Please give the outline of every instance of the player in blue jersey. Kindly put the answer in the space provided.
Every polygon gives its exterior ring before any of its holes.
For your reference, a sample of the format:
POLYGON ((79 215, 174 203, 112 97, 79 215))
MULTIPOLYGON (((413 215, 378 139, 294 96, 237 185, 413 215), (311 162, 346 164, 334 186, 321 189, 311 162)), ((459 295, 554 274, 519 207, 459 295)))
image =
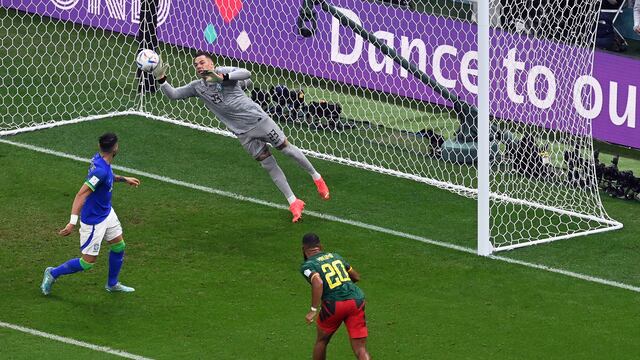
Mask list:
POLYGON ((91 269, 96 261, 103 239, 110 245, 108 282, 105 287, 108 292, 134 292, 133 288, 123 285, 117 280, 123 263, 125 244, 123 239, 121 225, 111 205, 111 197, 114 182, 123 182, 136 187, 141 183, 137 178, 114 175, 111 168, 111 164, 118 151, 118 139, 115 133, 106 133, 99 138, 99 152, 95 154, 90 164, 88 174, 84 183, 76 195, 72 207, 70 222, 58 233, 63 236, 71 235, 80 217, 80 245, 81 257, 72 259, 56 267, 46 267, 41 287, 43 295, 50 294, 53 283, 61 276, 91 269))

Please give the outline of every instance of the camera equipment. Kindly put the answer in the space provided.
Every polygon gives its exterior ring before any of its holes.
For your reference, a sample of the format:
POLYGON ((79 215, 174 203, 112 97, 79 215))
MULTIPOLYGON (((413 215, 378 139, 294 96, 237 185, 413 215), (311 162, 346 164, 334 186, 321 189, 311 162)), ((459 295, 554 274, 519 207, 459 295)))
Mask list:
POLYGON ((429 140, 430 145, 429 150, 429 155, 433 156, 440 157, 441 153, 441 148, 445 140, 443 136, 435 132, 431 129, 422 129, 416 133, 416 136, 420 136, 429 140))
POLYGON ((263 110, 267 111, 271 102, 271 96, 269 92, 258 89, 253 89, 251 93, 251 99, 255 102, 260 105, 263 110))
POLYGON ((548 156, 543 156, 546 152, 546 148, 543 150, 537 145, 533 136, 529 135, 522 138, 521 140, 513 142, 509 147, 509 157, 512 161, 514 169, 521 174, 531 178, 541 178, 547 176, 550 172, 548 160, 548 156))

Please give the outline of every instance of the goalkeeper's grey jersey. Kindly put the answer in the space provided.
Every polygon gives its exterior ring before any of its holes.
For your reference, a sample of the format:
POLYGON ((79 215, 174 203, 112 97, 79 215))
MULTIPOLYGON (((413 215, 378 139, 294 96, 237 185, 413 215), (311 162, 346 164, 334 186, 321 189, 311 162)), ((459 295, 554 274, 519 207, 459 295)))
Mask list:
POLYGON ((260 120, 264 119, 269 117, 258 104, 254 102, 246 95, 239 82, 249 79, 251 74, 248 70, 239 68, 229 67, 217 67, 215 71, 222 74, 229 74, 229 80, 224 81, 217 83, 207 83, 204 79, 195 80, 188 84, 178 88, 174 88, 167 82, 163 83, 160 87, 163 93, 171 99, 180 99, 197 96, 202 100, 207 108, 216 115, 217 118, 226 125, 229 130, 235 134, 243 134, 255 128, 260 120))

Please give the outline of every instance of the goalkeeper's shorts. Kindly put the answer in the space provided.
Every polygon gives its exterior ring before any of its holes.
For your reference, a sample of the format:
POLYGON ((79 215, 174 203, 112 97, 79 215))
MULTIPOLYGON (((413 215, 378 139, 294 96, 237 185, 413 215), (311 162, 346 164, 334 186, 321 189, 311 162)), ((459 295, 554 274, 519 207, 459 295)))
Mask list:
POLYGON ((267 143, 268 143, 275 147, 282 145, 286 139, 286 136, 279 126, 270 118, 264 118, 259 122, 255 128, 245 133, 237 135, 238 139, 246 151, 255 159, 267 148, 267 143))

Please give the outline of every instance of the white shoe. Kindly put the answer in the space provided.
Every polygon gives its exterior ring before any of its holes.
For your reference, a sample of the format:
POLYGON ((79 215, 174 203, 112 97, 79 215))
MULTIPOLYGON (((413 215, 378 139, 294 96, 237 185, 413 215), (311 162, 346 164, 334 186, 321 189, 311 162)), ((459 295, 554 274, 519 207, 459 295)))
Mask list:
POLYGON ((44 295, 49 295, 51 291, 51 288, 53 284, 56 280, 51 274, 51 270, 55 269, 52 267, 47 267, 44 272, 44 275, 43 280, 41 286, 41 290, 44 295))
POLYGON ((119 282, 114 285, 115 286, 109 286, 108 283, 105 287, 106 291, 111 292, 134 292, 135 290, 134 288, 126 286, 119 282))

